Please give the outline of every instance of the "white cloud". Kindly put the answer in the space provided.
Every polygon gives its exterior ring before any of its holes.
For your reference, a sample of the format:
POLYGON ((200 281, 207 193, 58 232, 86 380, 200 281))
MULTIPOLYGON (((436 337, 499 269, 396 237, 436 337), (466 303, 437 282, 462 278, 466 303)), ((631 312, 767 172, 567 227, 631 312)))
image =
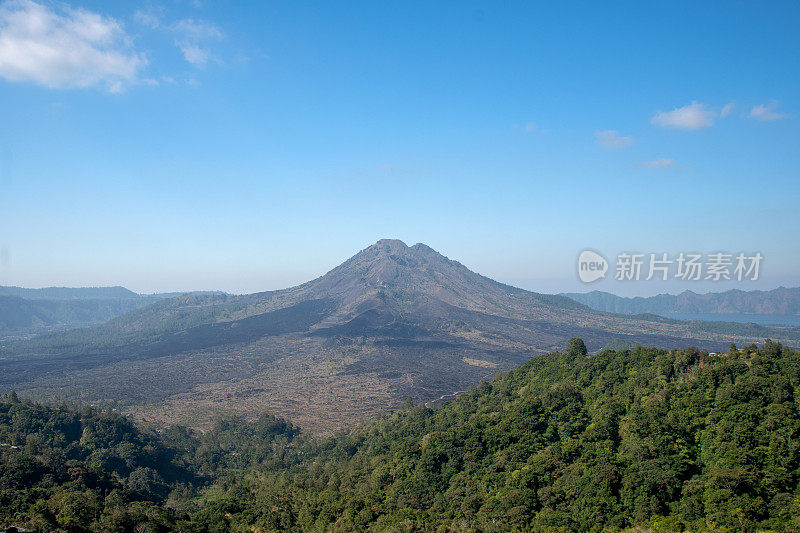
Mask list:
POLYGON ((766 104, 761 104, 753 107, 750 112, 749 116, 757 120, 764 121, 770 121, 788 118, 788 114, 778 112, 777 109, 779 105, 777 101, 771 101, 766 104))
POLYGON ((595 143, 604 148, 623 148, 631 146, 633 144, 634 140, 632 136, 621 136, 618 131, 614 130, 595 131, 595 143))
POLYGON ((669 167, 674 164, 674 159, 670 158, 659 158, 654 160, 645 162, 638 163, 637 166, 645 168, 654 169, 661 169, 669 167))
POLYGON ((183 54, 186 61, 197 67, 204 67, 209 59, 210 53, 209 49, 202 48, 198 45, 183 41, 176 41, 176 44, 180 49, 183 54))
POLYGON ((684 107, 677 108, 671 111, 658 111, 655 116, 651 119, 651 123, 656 126, 689 130, 696 130, 706 128, 712 126, 715 115, 713 111, 709 110, 707 106, 696 101, 684 107))
POLYGON ((116 20, 84 9, 74 9, 54 3, 47 6, 28 0, 8 0, 0 5, 0 76, 10 81, 31 82, 53 88, 80 88, 104 85, 110 92, 121 92, 126 86, 139 82, 139 72, 147 66, 146 57, 132 50, 130 39, 116 20))
POLYGON ((527 122, 524 126, 523 128, 526 133, 530 133, 539 130, 539 129, 538 125, 532 122, 527 122))
POLYGON ((723 107, 720 113, 720 117, 723 118, 728 117, 735 107, 735 103, 734 102, 730 102, 723 107))

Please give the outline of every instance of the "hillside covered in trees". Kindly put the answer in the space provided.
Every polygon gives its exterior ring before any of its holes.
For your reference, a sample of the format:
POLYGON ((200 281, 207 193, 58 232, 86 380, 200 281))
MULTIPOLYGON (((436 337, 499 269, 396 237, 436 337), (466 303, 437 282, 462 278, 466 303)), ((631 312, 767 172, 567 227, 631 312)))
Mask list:
POLYGON ((388 531, 615 531, 638 526, 655 531, 800 531, 800 417, 797 392, 800 381, 800 353, 772 342, 715 355, 691 349, 673 351, 645 348, 588 355, 582 342, 574 341, 566 352, 539 356, 437 408, 409 405, 377 422, 326 439, 301 434, 288 422, 265 415, 255 422, 225 421, 203 435, 178 427, 151 434, 113 412, 46 407, 6 395, 0 403, 0 525, 18 524, 42 531, 168 531, 275 531, 279 530, 388 531))

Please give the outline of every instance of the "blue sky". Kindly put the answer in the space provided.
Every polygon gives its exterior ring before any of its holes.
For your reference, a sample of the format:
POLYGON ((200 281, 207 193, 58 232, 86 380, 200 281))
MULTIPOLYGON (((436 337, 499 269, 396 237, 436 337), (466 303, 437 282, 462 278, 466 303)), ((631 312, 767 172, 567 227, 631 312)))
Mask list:
POLYGON ((0 284, 30 286, 120 284, 141 292, 205 289, 247 292, 285 287, 316 277, 383 236, 425 243, 481 273, 521 287, 546 292, 599 289, 625 294, 800 286, 800 209, 800 39, 798 2, 616 3, 446 2, 118 2, 42 2, 0 0, 0 284), (588 247, 612 258, 619 252, 761 252, 764 256, 760 281, 739 283, 602 281, 587 287, 576 280, 576 256, 588 247))

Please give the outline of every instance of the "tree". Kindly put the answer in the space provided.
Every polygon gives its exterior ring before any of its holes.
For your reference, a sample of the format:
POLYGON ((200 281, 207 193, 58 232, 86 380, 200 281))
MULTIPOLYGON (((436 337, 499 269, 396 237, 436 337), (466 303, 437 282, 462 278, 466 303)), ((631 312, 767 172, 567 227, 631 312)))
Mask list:
POLYGON ((585 356, 588 352, 584 341, 580 338, 575 337, 570 339, 568 343, 567 351, 568 355, 573 356, 585 356))

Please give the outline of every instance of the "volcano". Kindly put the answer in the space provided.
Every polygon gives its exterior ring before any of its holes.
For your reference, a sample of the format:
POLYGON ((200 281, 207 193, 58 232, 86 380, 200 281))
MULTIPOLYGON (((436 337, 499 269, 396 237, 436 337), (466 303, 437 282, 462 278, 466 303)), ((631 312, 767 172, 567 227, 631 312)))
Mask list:
POLYGON ((0 349, 0 386, 43 400, 65 399, 98 404, 112 404, 145 422, 205 426, 224 416, 254 417, 264 411, 290 418, 307 430, 329 432, 373 418, 408 401, 428 404, 454 397, 462 391, 542 353, 563 348, 571 337, 582 337, 591 351, 597 351, 613 342, 675 348, 693 346, 726 350, 729 343, 755 340, 651 315, 627 316, 595 311, 564 296, 535 293, 506 285, 483 276, 421 244, 409 246, 398 240, 382 239, 319 278, 293 288, 245 295, 197 294, 170 298, 131 312, 99 326, 42 336, 0 349))

